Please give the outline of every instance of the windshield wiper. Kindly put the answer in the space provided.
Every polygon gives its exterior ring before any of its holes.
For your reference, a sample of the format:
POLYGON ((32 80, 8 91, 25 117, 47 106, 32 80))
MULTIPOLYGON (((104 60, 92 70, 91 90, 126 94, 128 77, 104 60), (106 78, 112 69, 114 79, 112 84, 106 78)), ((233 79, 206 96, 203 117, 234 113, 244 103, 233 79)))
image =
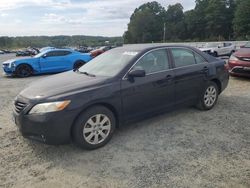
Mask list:
POLYGON ((87 72, 82 72, 78 70, 77 71, 78 73, 83 74, 84 74, 91 77, 95 77, 95 75, 87 72))

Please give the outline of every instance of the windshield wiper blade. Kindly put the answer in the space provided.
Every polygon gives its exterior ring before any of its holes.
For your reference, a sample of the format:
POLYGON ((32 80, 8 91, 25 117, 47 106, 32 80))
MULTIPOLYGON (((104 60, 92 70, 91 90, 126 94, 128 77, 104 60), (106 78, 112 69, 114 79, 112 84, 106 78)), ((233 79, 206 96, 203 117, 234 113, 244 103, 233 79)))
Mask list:
POLYGON ((91 74, 87 72, 82 72, 78 70, 78 71, 80 74, 84 74, 88 76, 95 77, 95 75, 93 74, 91 74))

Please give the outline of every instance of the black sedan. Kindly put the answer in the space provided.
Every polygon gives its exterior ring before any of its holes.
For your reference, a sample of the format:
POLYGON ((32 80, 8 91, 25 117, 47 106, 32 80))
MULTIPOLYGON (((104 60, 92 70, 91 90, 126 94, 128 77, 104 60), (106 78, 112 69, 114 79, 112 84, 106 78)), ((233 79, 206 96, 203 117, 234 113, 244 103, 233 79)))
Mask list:
POLYGON ((139 118, 144 118, 156 113, 161 112, 181 106, 186 106, 195 105, 202 110, 209 110, 213 108, 217 101, 219 95, 228 85, 229 75, 224 61, 217 59, 194 48, 183 46, 141 45, 126 45, 109 51, 99 56, 83 66, 80 69, 48 77, 39 81, 35 82, 25 89, 16 97, 14 104, 14 119, 24 137, 37 140, 49 144, 59 144, 68 143, 72 141, 77 145, 83 148, 90 149, 98 148, 105 145, 111 138, 116 128, 126 123, 139 118))

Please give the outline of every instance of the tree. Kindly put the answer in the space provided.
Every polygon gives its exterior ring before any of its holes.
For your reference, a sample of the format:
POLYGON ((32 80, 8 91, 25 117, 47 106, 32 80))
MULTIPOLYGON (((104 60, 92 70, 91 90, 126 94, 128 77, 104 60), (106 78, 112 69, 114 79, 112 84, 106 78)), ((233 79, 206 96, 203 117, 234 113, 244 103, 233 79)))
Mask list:
POLYGON ((250 4, 250 0, 238 0, 237 3, 237 7, 235 13, 235 17, 233 21, 233 24, 236 37, 244 39, 249 39, 250 37, 250 4))
POLYGON ((179 3, 178 3, 174 5, 169 5, 165 15, 166 30, 167 36, 166 38, 169 40, 183 39, 184 37, 185 32, 184 27, 184 19, 183 6, 179 3))
POLYGON ((128 25, 128 31, 125 32, 124 37, 124 41, 127 43, 140 43, 157 42, 162 41, 164 20, 165 10, 159 3, 155 2, 150 2, 142 5, 134 11, 130 18, 130 22, 128 25))

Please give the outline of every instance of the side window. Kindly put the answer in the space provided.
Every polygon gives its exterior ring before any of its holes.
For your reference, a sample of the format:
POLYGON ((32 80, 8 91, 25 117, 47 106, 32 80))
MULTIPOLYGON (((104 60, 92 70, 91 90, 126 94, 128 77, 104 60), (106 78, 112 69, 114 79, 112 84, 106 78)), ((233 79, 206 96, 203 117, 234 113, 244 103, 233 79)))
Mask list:
POLYGON ((71 54, 71 52, 69 51, 52 51, 47 53, 47 57, 61 56, 65 56, 71 54))
POLYGON ((194 53, 195 57, 196 63, 199 64, 207 62, 203 57, 196 53, 194 53))
POLYGON ((54 54, 54 56, 64 56, 64 51, 55 51, 54 54))
POLYGON ((177 48, 175 49, 171 49, 171 50, 175 64, 175 66, 176 68, 190 65, 196 64, 196 61, 192 51, 185 49, 177 48))
POLYGON ((168 70, 169 68, 169 66, 168 57, 165 49, 161 49, 163 50, 157 50, 149 53, 144 56, 143 57, 143 58, 139 60, 137 64, 135 65, 133 69, 141 69, 141 68, 145 70, 146 74, 148 74, 165 70, 168 70))
POLYGON ((47 55, 46 53, 47 57, 51 57, 55 56, 55 51, 50 51, 52 52, 48 52, 47 55))
POLYGON ((71 54, 73 52, 68 51, 64 51, 63 54, 65 56, 71 54))

